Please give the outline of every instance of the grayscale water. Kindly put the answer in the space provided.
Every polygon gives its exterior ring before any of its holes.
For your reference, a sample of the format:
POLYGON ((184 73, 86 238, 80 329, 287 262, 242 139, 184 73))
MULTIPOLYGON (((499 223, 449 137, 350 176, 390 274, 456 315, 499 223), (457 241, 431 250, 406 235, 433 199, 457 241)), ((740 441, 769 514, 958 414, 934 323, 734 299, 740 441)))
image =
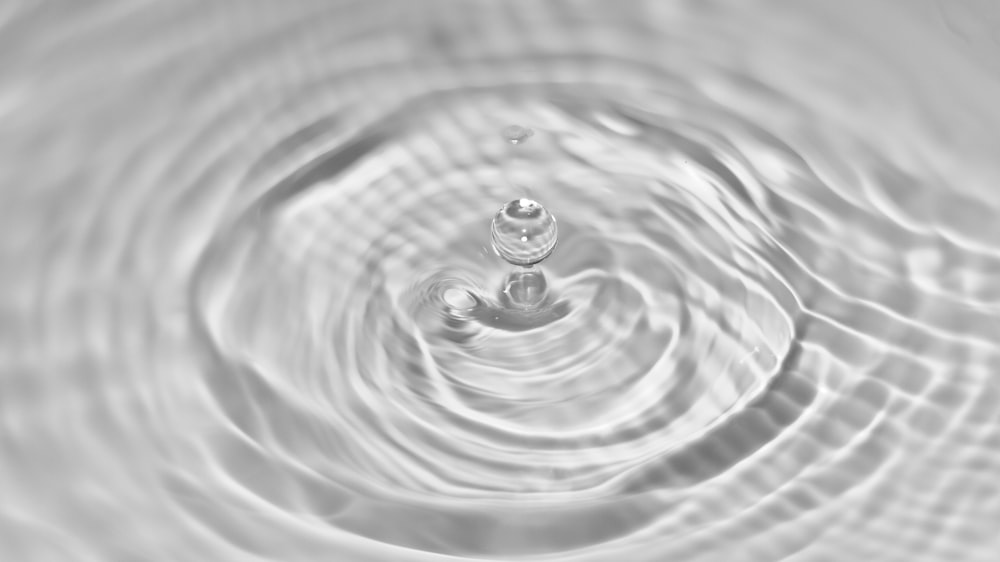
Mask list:
POLYGON ((6 2, 0 16, 0 561, 547 561, 1000 561, 1000 9, 987 1, 489 1, 6 2), (491 220, 502 204, 519 198, 536 200, 558 218, 558 245, 540 264, 524 269, 502 260, 491 247, 491 220))

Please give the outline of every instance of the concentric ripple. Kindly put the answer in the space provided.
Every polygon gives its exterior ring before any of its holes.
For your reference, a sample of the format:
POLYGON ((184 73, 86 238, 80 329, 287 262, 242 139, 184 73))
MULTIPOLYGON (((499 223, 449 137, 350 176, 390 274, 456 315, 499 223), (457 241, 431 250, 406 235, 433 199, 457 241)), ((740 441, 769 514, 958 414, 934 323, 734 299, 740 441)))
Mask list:
MULTIPOLYGON (((391 491, 467 497, 501 497, 523 503, 529 493, 579 492, 565 501, 616 494, 632 470, 690 440, 763 391, 790 345, 792 297, 751 251, 752 238, 742 245, 715 207, 751 212, 743 202, 726 200, 710 171, 692 169, 675 184, 644 166, 641 153, 591 164, 614 145, 584 145, 575 130, 588 126, 570 114, 553 120, 549 142, 531 148, 538 161, 532 190, 564 211, 562 249, 544 264, 559 319, 531 329, 496 328, 446 304, 446 290, 468 291, 490 302, 509 267, 486 249, 491 204, 512 189, 486 156, 462 150, 471 133, 442 134, 437 122, 464 108, 499 105, 503 98, 459 92, 438 103, 450 112, 406 111, 421 117, 409 132, 401 128, 388 151, 412 152, 420 146, 441 147, 436 155, 383 168, 391 156, 376 147, 362 158, 306 185, 285 185, 290 198, 257 204, 204 260, 194 312, 208 311, 204 326, 218 356, 255 365, 255 376, 295 409, 301 401, 315 408, 343 449, 330 465, 391 491)), ((658 162, 659 169, 682 165, 684 152, 658 162)), ((336 151, 318 157, 317 169, 341 157, 336 151)), ((281 416, 280 408, 271 406, 262 417, 281 416)), ((540 98, 559 95, 542 88, 540 98)), ((227 394, 230 381, 216 391, 227 394)), ((550 112, 563 107, 549 101, 550 112)))
POLYGON ((482 2, 351 2, 249 3, 240 11, 183 2, 133 8, 108 2, 77 19, 27 7, 0 15, 5 36, 0 67, 0 153, 13 156, 3 169, 0 394, 0 558, 15 560, 637 560, 780 560, 993 561, 1000 552, 1000 389, 993 371, 1000 364, 999 135, 1000 82, 953 43, 933 36, 933 23, 891 5, 752 2, 482 2), (558 247, 529 273, 545 278, 545 300, 519 308, 503 290, 521 274, 491 248, 491 219, 501 204, 522 197, 538 201, 558 217, 558 247), (893 17, 894 33, 873 25, 893 17))

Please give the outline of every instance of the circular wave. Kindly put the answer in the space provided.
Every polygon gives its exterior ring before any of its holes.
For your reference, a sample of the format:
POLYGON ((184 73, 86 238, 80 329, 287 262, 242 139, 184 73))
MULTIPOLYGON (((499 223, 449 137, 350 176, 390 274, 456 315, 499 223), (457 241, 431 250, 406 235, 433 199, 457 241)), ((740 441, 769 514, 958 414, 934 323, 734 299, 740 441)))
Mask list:
POLYGON ((71 39, 89 61, 114 51, 116 88, 67 69, 73 58, 46 44, 20 39, 45 66, 4 73, 47 86, 37 98, 5 89, 20 147, 48 146, 56 130, 68 131, 50 150, 0 175, 40 189, 10 196, 4 256, 27 256, 2 303, 15 320, 4 323, 23 350, 10 353, 0 375, 0 442, 13 460, 0 482, 8 504, 0 514, 0 539, 19 560, 127 558, 154 551, 162 559, 387 560, 500 559, 627 560, 986 560, 995 547, 998 418, 990 366, 1000 359, 997 231, 990 159, 948 148, 963 121, 928 86, 917 100, 904 86, 917 78, 850 18, 803 7, 771 18, 731 3, 632 3, 623 9, 476 2, 465 6, 345 3, 279 9, 258 4, 235 29, 218 13, 180 7, 98 12, 71 39), (539 267, 548 285, 544 303, 527 311, 512 306, 503 291, 512 269, 490 249, 490 220, 500 204, 520 196, 543 202, 559 219, 559 245, 539 267), (815 66, 822 39, 843 36, 860 42, 815 66), (134 533, 107 528, 82 515, 96 502, 134 533), (515 146, 500 131, 513 122, 532 128, 515 146), (119 43, 140 45, 131 55, 97 40, 112 28, 119 43), (58 125, 40 114, 75 101, 58 125))

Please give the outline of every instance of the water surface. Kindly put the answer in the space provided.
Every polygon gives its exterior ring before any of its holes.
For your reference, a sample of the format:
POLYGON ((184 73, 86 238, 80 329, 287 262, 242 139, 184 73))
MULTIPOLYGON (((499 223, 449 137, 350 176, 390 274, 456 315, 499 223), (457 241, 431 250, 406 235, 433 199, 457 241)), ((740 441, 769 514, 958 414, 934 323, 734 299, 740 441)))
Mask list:
POLYGON ((995 9, 972 2, 355 2, 107 3, 14 4, 0 11, 0 451, 0 555, 9 560, 443 561, 448 560, 782 560, 991 561, 1000 556, 1000 384, 1000 221, 1000 111, 995 9), (524 196, 543 202, 559 219, 559 245, 542 264, 549 298, 533 317, 504 313, 503 285, 512 268, 490 248, 490 220, 501 204, 524 196), (500 133, 514 123, 534 132, 512 145, 500 133))

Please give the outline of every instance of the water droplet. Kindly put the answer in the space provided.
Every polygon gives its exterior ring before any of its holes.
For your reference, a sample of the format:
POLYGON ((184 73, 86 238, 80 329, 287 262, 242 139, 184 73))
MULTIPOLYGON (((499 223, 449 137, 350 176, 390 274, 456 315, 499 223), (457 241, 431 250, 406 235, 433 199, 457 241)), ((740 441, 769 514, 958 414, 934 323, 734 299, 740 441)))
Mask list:
POLYGON ((532 129, 523 127, 518 125, 509 125, 502 130, 501 133, 505 140, 511 144, 516 145, 525 142, 529 137, 533 136, 534 132, 532 129))
POLYGON ((551 254, 557 243, 557 227, 555 217, 534 200, 522 198, 509 202, 497 212, 492 223, 492 242, 495 251, 508 262, 514 265, 530 266, 543 260, 551 254))

